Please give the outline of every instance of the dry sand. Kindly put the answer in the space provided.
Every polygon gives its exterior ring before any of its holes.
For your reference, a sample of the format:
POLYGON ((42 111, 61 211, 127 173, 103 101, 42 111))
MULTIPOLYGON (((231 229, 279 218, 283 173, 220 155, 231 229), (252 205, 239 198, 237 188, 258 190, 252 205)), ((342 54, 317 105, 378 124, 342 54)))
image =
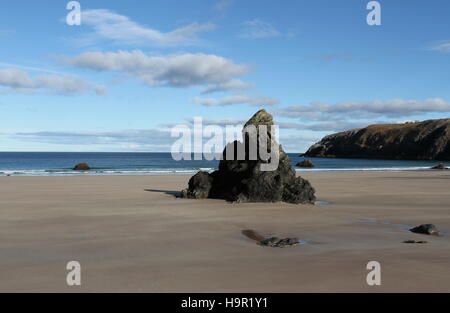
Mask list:
POLYGON ((302 175, 310 180, 316 189, 319 200, 332 202, 328 205, 250 204, 233 204, 218 200, 195 201, 175 198, 173 193, 186 187, 189 176, 44 177, 0 177, 0 291, 5 292, 419 292, 450 292, 450 234, 445 232, 443 237, 432 237, 406 232, 405 227, 434 222, 441 231, 450 232, 450 172, 436 172, 360 173, 309 173, 302 175), (285 249, 261 247, 240 233, 245 229, 253 229, 267 236, 299 237, 308 244, 285 249), (82 268, 82 287, 66 286, 66 263, 73 260, 80 261, 82 268), (366 266, 369 261, 381 262, 382 286, 370 287, 366 284, 366 266), (429 244, 419 245, 401 243, 410 240, 427 240, 429 244))

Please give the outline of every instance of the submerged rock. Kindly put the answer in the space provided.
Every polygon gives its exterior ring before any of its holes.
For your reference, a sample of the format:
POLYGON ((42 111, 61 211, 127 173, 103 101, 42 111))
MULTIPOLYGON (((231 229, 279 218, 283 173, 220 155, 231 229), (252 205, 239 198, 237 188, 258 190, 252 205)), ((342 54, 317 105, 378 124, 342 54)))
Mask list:
POLYGON ((430 235, 439 236, 439 232, 434 224, 424 224, 410 229, 411 232, 421 234, 430 235))
POLYGON ((223 199, 234 202, 285 202, 298 204, 303 203, 315 203, 315 190, 308 181, 300 177, 296 177, 296 172, 291 165, 291 161, 280 145, 275 141, 276 135, 271 126, 274 125, 272 116, 264 110, 260 110, 245 124, 243 132, 244 143, 238 141, 228 144, 224 151, 218 170, 212 173, 200 172, 190 179, 188 189, 182 191, 182 197, 196 199, 212 198, 217 199, 223 199), (257 146, 258 150, 265 141, 264 135, 267 139, 266 149, 260 149, 268 152, 269 158, 261 156, 260 152, 254 153, 253 147, 257 146), (279 165, 274 168, 269 167, 274 164, 279 165))
POLYGON ((75 171, 87 171, 91 169, 89 165, 86 163, 80 163, 76 165, 73 169, 75 171))
POLYGON ((296 165, 297 167, 308 168, 313 168, 314 166, 314 165, 310 160, 306 160, 301 162, 300 162, 296 165))
POLYGON ((436 166, 431 168, 431 169, 436 170, 449 170, 449 168, 445 167, 444 164, 440 164, 436 166))

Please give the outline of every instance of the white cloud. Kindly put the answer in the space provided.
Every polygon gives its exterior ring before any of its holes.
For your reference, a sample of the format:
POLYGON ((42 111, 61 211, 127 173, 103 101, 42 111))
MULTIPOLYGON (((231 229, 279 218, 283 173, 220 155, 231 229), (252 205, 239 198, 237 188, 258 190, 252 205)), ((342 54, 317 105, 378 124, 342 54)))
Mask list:
POLYGON ((107 92, 105 86, 96 85, 92 85, 75 76, 63 75, 45 74, 32 77, 25 71, 17 69, 0 69, 0 86, 8 88, 0 92, 5 93, 20 93, 29 94, 41 90, 53 92, 59 94, 81 94, 92 91, 99 95, 103 95, 107 92))
POLYGON ((33 88, 33 83, 29 76, 26 72, 20 70, 14 69, 4 69, 0 70, 0 85, 9 87, 13 89, 20 88, 33 88))
POLYGON ((254 84, 244 82, 240 80, 234 79, 233 80, 225 81, 225 82, 214 85, 207 86, 202 92, 202 94, 207 94, 217 92, 219 92, 237 90, 244 90, 254 88, 254 84))
POLYGON ((445 40, 447 41, 441 41, 435 44, 431 47, 431 50, 440 52, 445 53, 450 53, 450 40, 445 40))
POLYGON ((201 98, 197 97, 193 99, 193 103, 199 104, 210 107, 225 106, 229 105, 242 104, 249 104, 249 105, 262 107, 263 106, 272 106, 278 104, 280 100, 273 98, 269 97, 265 97, 257 95, 258 96, 238 95, 234 95, 221 98, 201 98))
POLYGON ((239 35, 242 38, 257 39, 275 37, 280 35, 280 33, 275 27, 268 23, 255 18, 254 20, 247 21, 243 23, 243 29, 239 35))
MULTIPOLYGON (((280 129, 293 130, 307 130, 320 132, 341 131, 366 127, 371 124, 381 124, 386 123, 383 121, 370 122, 366 121, 351 122, 341 121, 333 121, 314 123, 281 122, 277 121, 277 117, 275 115, 275 123, 280 129)), ((210 125, 214 125, 224 127, 228 125, 244 125, 247 121, 247 119, 228 118, 216 119, 211 119, 206 118, 202 119, 203 126, 210 125)), ((175 127, 179 123, 172 123, 168 124, 164 124, 159 126, 168 128, 175 127)), ((184 120, 191 124, 195 123, 193 118, 187 118, 184 120)), ((397 123, 403 123, 402 121, 397 123)))
MULTIPOLYGON (((233 125, 244 125, 246 122, 246 120, 244 119, 228 118, 223 118, 225 119, 202 119, 203 126, 204 125, 216 125, 220 126, 233 125)), ((190 123, 193 123, 195 119, 191 118, 184 119, 190 123)))
POLYGON ((95 9, 91 10, 86 10, 82 11, 82 25, 86 25, 92 28, 93 32, 79 40, 90 44, 100 39, 111 40, 120 44, 141 45, 175 46, 182 45, 190 45, 199 43, 198 34, 215 29, 215 25, 211 23, 202 24, 195 22, 189 25, 172 30, 168 32, 162 32, 143 25, 138 24, 126 16, 118 14, 106 9, 95 9))
POLYGON ((139 79, 149 86, 186 87, 200 85, 217 85, 228 83, 233 77, 244 75, 248 70, 247 66, 237 64, 233 61, 216 55, 204 54, 184 54, 165 56, 150 56, 145 54, 140 50, 129 52, 130 51, 109 52, 87 52, 71 58, 65 58, 65 62, 77 67, 99 71, 110 71, 123 73, 139 79))
POLYGON ((313 131, 324 132, 328 132, 333 131, 331 132, 343 131, 353 129, 357 129, 366 127, 372 124, 381 124, 385 122, 376 122, 372 121, 372 122, 365 121, 357 122, 335 121, 326 121, 328 122, 312 123, 297 123, 283 122, 275 123, 282 129, 308 130, 313 131))
POLYGON ((302 106, 293 106, 277 111, 280 116, 295 118, 306 118, 322 120, 355 118, 357 119, 366 118, 389 117, 403 117, 426 113, 439 112, 450 112, 450 103, 440 98, 431 98, 423 100, 406 100, 400 99, 368 101, 345 101, 334 104, 330 104, 322 102, 314 102, 308 105, 302 106))
POLYGON ((223 11, 227 9, 227 8, 233 4, 234 0, 220 0, 214 5, 214 9, 216 10, 223 11))

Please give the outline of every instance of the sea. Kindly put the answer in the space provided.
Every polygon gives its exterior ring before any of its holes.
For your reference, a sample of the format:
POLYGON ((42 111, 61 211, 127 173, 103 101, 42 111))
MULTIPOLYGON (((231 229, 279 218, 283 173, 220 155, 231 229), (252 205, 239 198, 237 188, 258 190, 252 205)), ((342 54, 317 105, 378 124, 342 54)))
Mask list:
MULTIPOLYGON (((219 161, 197 160, 189 160, 175 161, 170 153, 100 153, 82 152, 78 153, 68 152, 0 152, 0 176, 69 176, 92 175, 183 175, 194 174, 199 171, 213 171, 218 168, 219 161), (80 172, 72 170, 75 165, 86 161, 91 167, 91 171, 80 172)), ((298 172, 331 172, 370 171, 426 171, 440 162, 434 161, 409 161, 387 160, 344 159, 309 158, 316 166, 311 169, 296 168, 298 172)), ((298 152, 289 154, 293 166, 304 159, 298 152)))

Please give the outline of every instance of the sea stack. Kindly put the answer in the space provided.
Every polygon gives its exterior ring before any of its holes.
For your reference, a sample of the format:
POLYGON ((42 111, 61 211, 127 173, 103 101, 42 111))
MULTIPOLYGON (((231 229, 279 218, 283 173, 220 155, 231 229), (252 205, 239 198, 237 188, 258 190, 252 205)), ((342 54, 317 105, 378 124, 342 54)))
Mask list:
MULTIPOLYGON (((228 144, 224 151, 218 170, 210 174, 206 172, 200 172, 190 179, 188 189, 182 190, 182 198, 203 199, 207 198, 222 199, 234 202, 285 202, 297 204, 315 203, 315 190, 308 181, 300 177, 296 177, 296 172, 291 165, 291 161, 280 145, 276 144, 277 149, 278 165, 274 170, 264 171, 261 166, 274 160, 261 158, 259 153, 256 158, 252 158, 249 148, 249 142, 256 143, 259 152, 260 145, 261 126, 267 126, 265 135, 268 141, 275 140, 276 136, 271 128, 274 124, 272 115, 261 109, 245 124, 243 132, 244 143, 237 141, 228 144), (245 158, 237 158, 237 151, 245 151, 245 158), (234 158, 226 158, 230 151, 234 151, 234 158), (251 134, 247 132, 253 125, 256 133, 251 134)), ((267 144, 270 150, 271 145, 267 144)))

